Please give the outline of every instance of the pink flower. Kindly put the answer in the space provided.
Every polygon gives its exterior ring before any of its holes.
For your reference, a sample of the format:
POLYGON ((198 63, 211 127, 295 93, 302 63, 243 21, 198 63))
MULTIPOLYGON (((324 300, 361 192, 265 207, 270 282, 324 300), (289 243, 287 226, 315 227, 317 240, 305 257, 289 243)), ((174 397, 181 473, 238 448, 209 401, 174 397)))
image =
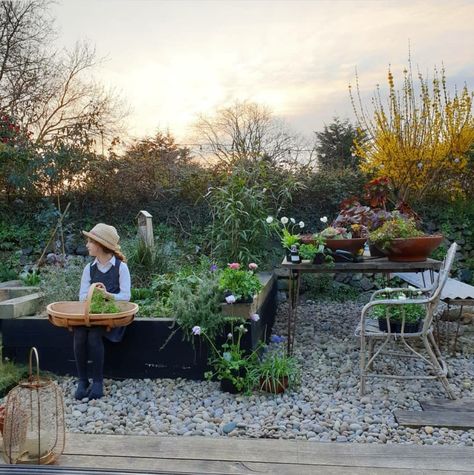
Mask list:
POLYGON ((240 269, 240 264, 235 262, 233 263, 229 263, 228 266, 230 269, 236 270, 240 269))
POLYGON ((251 320, 255 322, 256 322, 260 320, 260 316, 259 315, 255 313, 256 314, 252 314, 250 317, 251 320))
POLYGON ((253 271, 257 269, 258 267, 258 265, 257 264, 252 262, 253 263, 249 263, 248 268, 253 271))

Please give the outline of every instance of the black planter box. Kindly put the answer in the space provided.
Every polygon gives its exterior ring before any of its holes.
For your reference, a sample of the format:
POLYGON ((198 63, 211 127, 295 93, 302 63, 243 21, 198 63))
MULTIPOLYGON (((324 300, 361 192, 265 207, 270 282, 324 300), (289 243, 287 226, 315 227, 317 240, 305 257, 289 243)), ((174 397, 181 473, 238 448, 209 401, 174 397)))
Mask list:
MULTIPOLYGON (((195 336, 194 347, 191 342, 185 340, 182 331, 173 319, 136 319, 127 327, 122 343, 113 343, 105 339, 105 353, 104 376, 112 378, 176 378, 203 379, 204 372, 208 370, 207 362, 209 349, 204 339, 195 336)), ((35 346, 39 352, 40 368, 61 375, 75 375, 76 371, 73 350, 73 334, 66 329, 53 326, 46 318, 34 317, 22 317, 24 318, 4 320, 2 324, 3 356, 18 363, 27 364, 30 347, 35 346)), ((266 279, 265 294, 261 301, 258 311, 261 319, 257 322, 249 321, 245 324, 248 330, 242 339, 242 347, 249 350, 256 348, 259 341, 265 337, 269 340, 275 319, 276 307, 276 281, 272 275, 266 279)), ((229 329, 216 342, 223 342, 229 329)))
MULTIPOLYGON (((421 327, 422 321, 412 323, 410 322, 405 322, 404 333, 416 333, 420 331, 421 327)), ((392 333, 401 333, 402 329, 402 322, 396 321, 390 321, 390 329, 392 333)), ((386 318, 378 318, 378 324, 380 331, 388 332, 388 327, 386 318)))

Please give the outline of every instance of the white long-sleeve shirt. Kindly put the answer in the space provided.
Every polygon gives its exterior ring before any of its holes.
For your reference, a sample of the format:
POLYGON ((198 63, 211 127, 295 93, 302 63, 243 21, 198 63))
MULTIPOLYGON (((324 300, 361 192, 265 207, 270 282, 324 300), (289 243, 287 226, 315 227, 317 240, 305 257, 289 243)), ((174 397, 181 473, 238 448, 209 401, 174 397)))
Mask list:
MULTIPOLYGON (((86 299, 89 288, 91 284, 90 273, 90 266, 96 264, 99 271, 105 273, 115 265, 116 261, 115 255, 105 264, 101 264, 96 258, 92 264, 87 264, 84 269, 81 280, 81 285, 79 295, 79 300, 83 301, 86 299)), ((115 300, 129 301, 131 297, 131 279, 129 270, 127 264, 122 261, 119 268, 119 283, 120 291, 116 294, 112 294, 115 300)))

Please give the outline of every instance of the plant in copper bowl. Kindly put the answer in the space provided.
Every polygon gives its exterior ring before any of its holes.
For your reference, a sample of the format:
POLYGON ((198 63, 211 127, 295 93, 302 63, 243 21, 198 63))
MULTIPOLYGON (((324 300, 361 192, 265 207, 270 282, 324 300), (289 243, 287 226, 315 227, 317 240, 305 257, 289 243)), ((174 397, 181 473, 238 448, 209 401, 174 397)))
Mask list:
POLYGON ((440 245, 443 239, 443 235, 427 235, 419 229, 417 223, 413 217, 408 217, 397 211, 393 211, 391 219, 387 221, 379 228, 372 232, 369 236, 370 241, 387 253, 389 260, 403 262, 409 262, 424 261, 432 251, 440 245))

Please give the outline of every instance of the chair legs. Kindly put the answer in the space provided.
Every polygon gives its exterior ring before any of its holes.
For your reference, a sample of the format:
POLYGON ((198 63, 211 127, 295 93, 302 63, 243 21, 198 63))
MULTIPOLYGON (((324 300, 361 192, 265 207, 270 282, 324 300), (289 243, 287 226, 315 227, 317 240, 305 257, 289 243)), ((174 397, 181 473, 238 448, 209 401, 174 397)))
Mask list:
POLYGON ((447 376, 447 370, 444 362, 442 359, 440 351, 432 334, 430 333, 423 336, 423 342, 426 349, 430 358, 432 365, 437 377, 443 386, 447 393, 450 399, 457 399, 448 381, 447 376))

